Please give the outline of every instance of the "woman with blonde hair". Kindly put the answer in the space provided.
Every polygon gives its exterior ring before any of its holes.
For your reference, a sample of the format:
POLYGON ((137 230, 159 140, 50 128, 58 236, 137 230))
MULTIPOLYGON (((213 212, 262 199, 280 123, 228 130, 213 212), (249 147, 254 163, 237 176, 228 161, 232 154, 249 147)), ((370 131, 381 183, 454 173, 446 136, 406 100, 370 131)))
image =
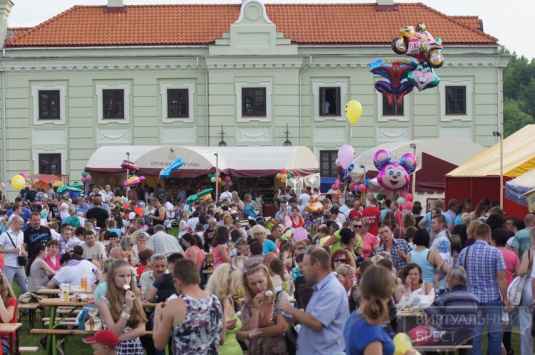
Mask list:
POLYGON ((463 247, 468 247, 476 242, 475 233, 476 227, 482 224, 482 222, 478 220, 472 220, 468 226, 467 231, 468 238, 465 242, 463 247))
MULTIPOLYGON (((9 281, 3 272, 0 271, 0 323, 17 323, 18 309, 17 300, 16 296, 11 287, 9 281)), ((9 334, 0 334, 2 338, 1 340, 2 350, 3 354, 14 353, 19 353, 14 349, 10 349, 8 340, 3 337, 9 334)))
POLYGON ((257 337, 261 332, 257 330, 249 331, 243 331, 241 321, 235 310, 235 302, 231 294, 232 274, 230 264, 224 264, 214 271, 207 284, 206 288, 206 292, 213 293, 217 295, 223 304, 226 329, 226 335, 224 344, 220 345, 219 350, 219 355, 242 355, 243 351, 238 341, 244 339, 257 337))
POLYGON ((245 297, 245 301, 242 305, 241 312, 241 319, 244 331, 251 332, 252 339, 249 346, 249 353, 257 355, 269 355, 287 354, 286 340, 284 334, 289 326, 281 312, 280 307, 281 301, 289 301, 285 292, 276 292, 269 271, 265 265, 261 264, 252 267, 244 274, 243 285, 245 297), (261 335, 256 337, 253 336, 258 328, 261 332, 261 335))
POLYGON ((111 265, 108 271, 107 280, 106 295, 99 300, 98 309, 106 328, 112 330, 119 338, 121 342, 116 349, 116 355, 144 355, 144 350, 139 338, 144 335, 147 319, 140 300, 140 293, 132 274, 130 265, 125 260, 115 260, 111 265))

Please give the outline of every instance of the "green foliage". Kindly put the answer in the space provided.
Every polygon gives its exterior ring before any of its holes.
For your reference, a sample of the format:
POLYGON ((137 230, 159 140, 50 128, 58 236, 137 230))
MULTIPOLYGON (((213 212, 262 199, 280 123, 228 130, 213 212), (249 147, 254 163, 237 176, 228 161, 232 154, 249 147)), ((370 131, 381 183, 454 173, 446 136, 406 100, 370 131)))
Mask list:
POLYGON ((504 99, 504 136, 506 137, 510 135, 520 129, 524 127, 525 125, 534 123, 533 117, 521 110, 519 103, 513 99, 504 99))
POLYGON ((535 60, 530 61, 523 56, 519 57, 513 52, 513 56, 504 72, 504 82, 503 86, 504 92, 504 104, 503 108, 504 116, 504 136, 506 137, 527 125, 535 123, 534 119, 535 115, 535 60))

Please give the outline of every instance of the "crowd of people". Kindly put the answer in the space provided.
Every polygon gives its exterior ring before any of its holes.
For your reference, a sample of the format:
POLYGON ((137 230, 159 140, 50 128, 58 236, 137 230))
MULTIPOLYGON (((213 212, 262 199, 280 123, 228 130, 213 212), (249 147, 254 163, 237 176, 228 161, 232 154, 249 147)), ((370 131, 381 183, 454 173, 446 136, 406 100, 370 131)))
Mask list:
POLYGON ((107 354, 163 354, 167 345, 176 354, 337 354, 394 354, 393 335, 405 330, 418 344, 425 333, 425 344, 472 344, 472 354, 482 354, 482 335, 487 329, 488 354, 514 353, 511 344, 512 324, 504 318, 519 319, 522 354, 533 354, 531 327, 533 250, 535 246, 535 215, 508 216, 495 204, 483 199, 473 210, 470 199, 463 202, 436 200, 430 213, 422 214, 423 206, 416 200, 411 210, 404 210, 397 200, 380 200, 372 193, 340 199, 328 195, 320 201, 324 209, 318 213, 306 212, 314 191, 306 187, 298 193, 289 188, 277 189, 274 200, 277 210, 275 217, 265 217, 253 190, 242 196, 226 187, 215 201, 210 195, 186 206, 184 195, 164 201, 156 196, 126 193, 119 189, 94 185, 86 194, 71 198, 68 194, 58 196, 55 188, 45 193, 43 188, 23 190, 13 203, 6 202, 0 212, 0 320, 5 323, 17 321, 17 302, 12 286, 14 281, 22 293, 69 284, 76 287, 87 279, 106 330, 84 341, 107 354), (420 311, 426 325, 406 330, 398 323, 399 313, 420 311), (521 278, 525 279, 513 298, 508 286, 521 278), (144 302, 159 303, 155 308, 143 307, 144 302), (169 233, 171 227, 178 229, 177 236, 169 233), (295 233, 300 227, 306 231, 305 235, 295 233), (146 330, 152 330, 153 336, 145 336, 146 330))

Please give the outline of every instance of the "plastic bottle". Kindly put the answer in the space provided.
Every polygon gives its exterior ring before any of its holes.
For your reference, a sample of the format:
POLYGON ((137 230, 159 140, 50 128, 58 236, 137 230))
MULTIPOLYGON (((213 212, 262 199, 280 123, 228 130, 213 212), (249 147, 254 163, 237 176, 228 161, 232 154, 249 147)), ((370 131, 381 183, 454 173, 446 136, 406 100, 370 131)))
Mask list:
POLYGON ((84 268, 82 276, 80 280, 80 284, 81 288, 83 291, 87 291, 88 289, 88 279, 87 274, 85 269, 84 268))

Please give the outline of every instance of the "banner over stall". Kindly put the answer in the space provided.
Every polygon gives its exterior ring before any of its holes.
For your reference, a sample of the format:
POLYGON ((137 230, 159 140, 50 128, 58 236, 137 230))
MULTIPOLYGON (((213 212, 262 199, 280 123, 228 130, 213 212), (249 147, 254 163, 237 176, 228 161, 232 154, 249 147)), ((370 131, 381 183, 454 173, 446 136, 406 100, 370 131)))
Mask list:
POLYGON ((120 165, 125 158, 139 166, 138 174, 158 176, 161 170, 166 168, 179 156, 184 162, 183 166, 171 172, 171 177, 186 178, 193 178, 216 171, 216 153, 218 158, 217 165, 220 172, 232 177, 259 177, 274 176, 284 168, 293 176, 306 176, 312 174, 319 173, 319 165, 312 151, 307 147, 300 146, 282 147, 277 146, 265 147, 210 147, 196 146, 192 147, 172 146, 104 146, 95 151, 88 161, 85 170, 89 172, 115 174, 119 174, 124 172, 120 165))

